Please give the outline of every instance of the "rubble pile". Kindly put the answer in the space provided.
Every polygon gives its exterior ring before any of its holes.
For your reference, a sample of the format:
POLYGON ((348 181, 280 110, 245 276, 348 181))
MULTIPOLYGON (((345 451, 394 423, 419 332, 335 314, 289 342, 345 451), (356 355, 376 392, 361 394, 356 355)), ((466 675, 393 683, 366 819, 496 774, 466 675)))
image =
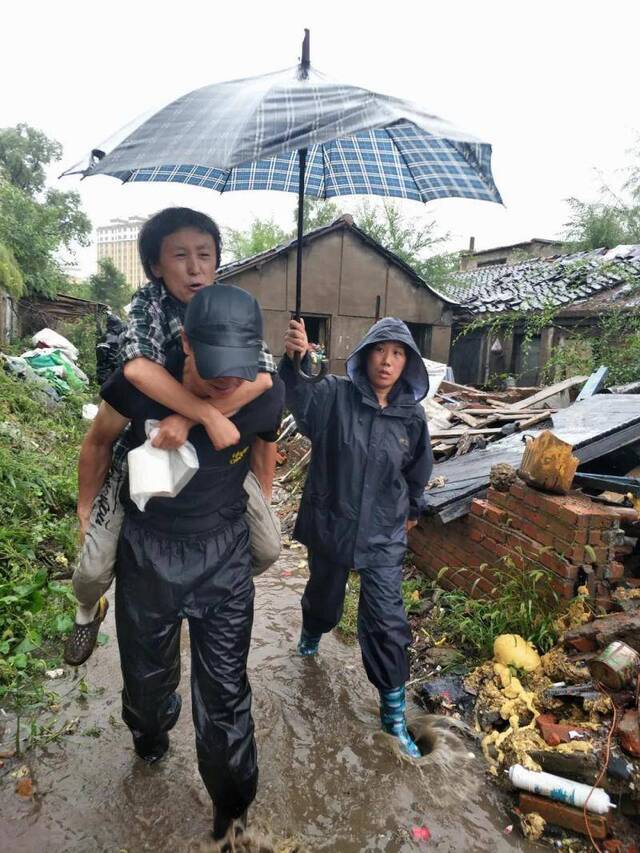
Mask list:
POLYGON ((436 394, 423 402, 427 417, 434 457, 438 461, 465 454, 472 450, 485 447, 487 443, 541 424, 560 408, 569 404, 570 400, 569 394, 570 390, 583 383, 586 377, 578 376, 546 388, 511 388, 504 391, 482 391, 466 386, 446 381, 440 383, 436 394))
MULTIPOLYGON (((596 619, 585 607, 585 594, 564 614, 566 632, 561 642, 542 657, 518 635, 505 635, 496 639, 493 658, 474 669, 464 681, 465 692, 474 696, 473 721, 489 770, 499 783, 506 785, 506 770, 516 788, 522 788, 515 813, 520 819, 523 832, 528 838, 555 838, 559 829, 600 840, 615 835, 625 851, 634 849, 624 845, 637 834, 640 817, 640 733, 638 711, 640 676, 640 655, 628 647, 602 646, 618 632, 629 637, 630 615, 622 612, 596 619), (610 690, 592 677, 613 661, 612 672, 620 677, 619 690, 610 690), (596 637, 594 653, 578 652, 575 641, 578 636, 596 637), (578 788, 583 800, 576 799, 578 788)), ((640 613, 638 609, 635 638, 636 647, 640 646, 640 613)), ((464 712, 462 702, 456 704, 464 712)))

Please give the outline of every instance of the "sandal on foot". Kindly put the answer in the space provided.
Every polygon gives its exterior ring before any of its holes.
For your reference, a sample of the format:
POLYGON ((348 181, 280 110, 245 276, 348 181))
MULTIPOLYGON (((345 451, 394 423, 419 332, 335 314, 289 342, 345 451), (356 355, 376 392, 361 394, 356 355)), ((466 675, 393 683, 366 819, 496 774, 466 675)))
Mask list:
POLYGON ((84 624, 75 623, 72 631, 65 643, 64 650, 64 661, 73 666, 78 666, 85 662, 91 655, 95 647, 100 626, 108 612, 109 603, 103 595, 99 600, 97 614, 91 622, 84 624))

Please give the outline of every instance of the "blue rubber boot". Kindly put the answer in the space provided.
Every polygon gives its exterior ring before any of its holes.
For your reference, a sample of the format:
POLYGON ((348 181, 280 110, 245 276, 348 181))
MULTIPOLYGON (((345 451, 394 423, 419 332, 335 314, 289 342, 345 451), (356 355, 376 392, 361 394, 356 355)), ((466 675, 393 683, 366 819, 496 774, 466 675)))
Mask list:
POLYGON ((406 707, 405 688, 403 686, 395 689, 380 692, 380 717, 383 731, 395 737, 399 742, 402 751, 407 755, 414 758, 422 757, 420 751, 407 729, 406 720, 406 707))
POLYGON ((297 647, 298 655, 305 657, 311 657, 316 655, 318 651, 321 635, 315 636, 307 633, 303 627, 297 647))

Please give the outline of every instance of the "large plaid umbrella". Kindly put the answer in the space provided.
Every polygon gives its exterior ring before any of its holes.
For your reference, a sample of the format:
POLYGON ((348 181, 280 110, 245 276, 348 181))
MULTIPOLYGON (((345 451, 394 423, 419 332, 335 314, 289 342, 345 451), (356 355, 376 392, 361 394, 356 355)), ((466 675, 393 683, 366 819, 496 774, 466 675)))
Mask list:
POLYGON ((188 93, 150 115, 140 117, 63 174, 108 175, 126 182, 180 182, 225 192, 235 190, 279 190, 299 193, 296 316, 301 312, 302 225, 303 195, 324 199, 343 194, 361 194, 412 199, 425 202, 444 197, 461 197, 502 203, 491 173, 491 146, 409 102, 331 80, 309 65, 309 34, 306 30, 301 63, 293 68, 253 78, 214 84, 188 93))

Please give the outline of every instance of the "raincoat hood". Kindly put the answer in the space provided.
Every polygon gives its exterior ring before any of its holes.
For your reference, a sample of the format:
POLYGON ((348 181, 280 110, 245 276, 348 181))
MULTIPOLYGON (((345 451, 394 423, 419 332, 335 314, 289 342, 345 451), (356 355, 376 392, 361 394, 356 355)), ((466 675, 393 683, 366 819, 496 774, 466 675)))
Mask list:
POLYGON ((429 387, 429 376, 421 355, 413 338, 407 326, 402 320, 386 316, 373 325, 362 340, 348 357, 346 363, 346 372, 353 383, 362 388, 363 379, 368 383, 365 358, 367 349, 372 344, 389 341, 399 341, 405 345, 407 357, 407 361, 401 377, 409 387, 416 402, 422 400, 427 394, 429 387))

